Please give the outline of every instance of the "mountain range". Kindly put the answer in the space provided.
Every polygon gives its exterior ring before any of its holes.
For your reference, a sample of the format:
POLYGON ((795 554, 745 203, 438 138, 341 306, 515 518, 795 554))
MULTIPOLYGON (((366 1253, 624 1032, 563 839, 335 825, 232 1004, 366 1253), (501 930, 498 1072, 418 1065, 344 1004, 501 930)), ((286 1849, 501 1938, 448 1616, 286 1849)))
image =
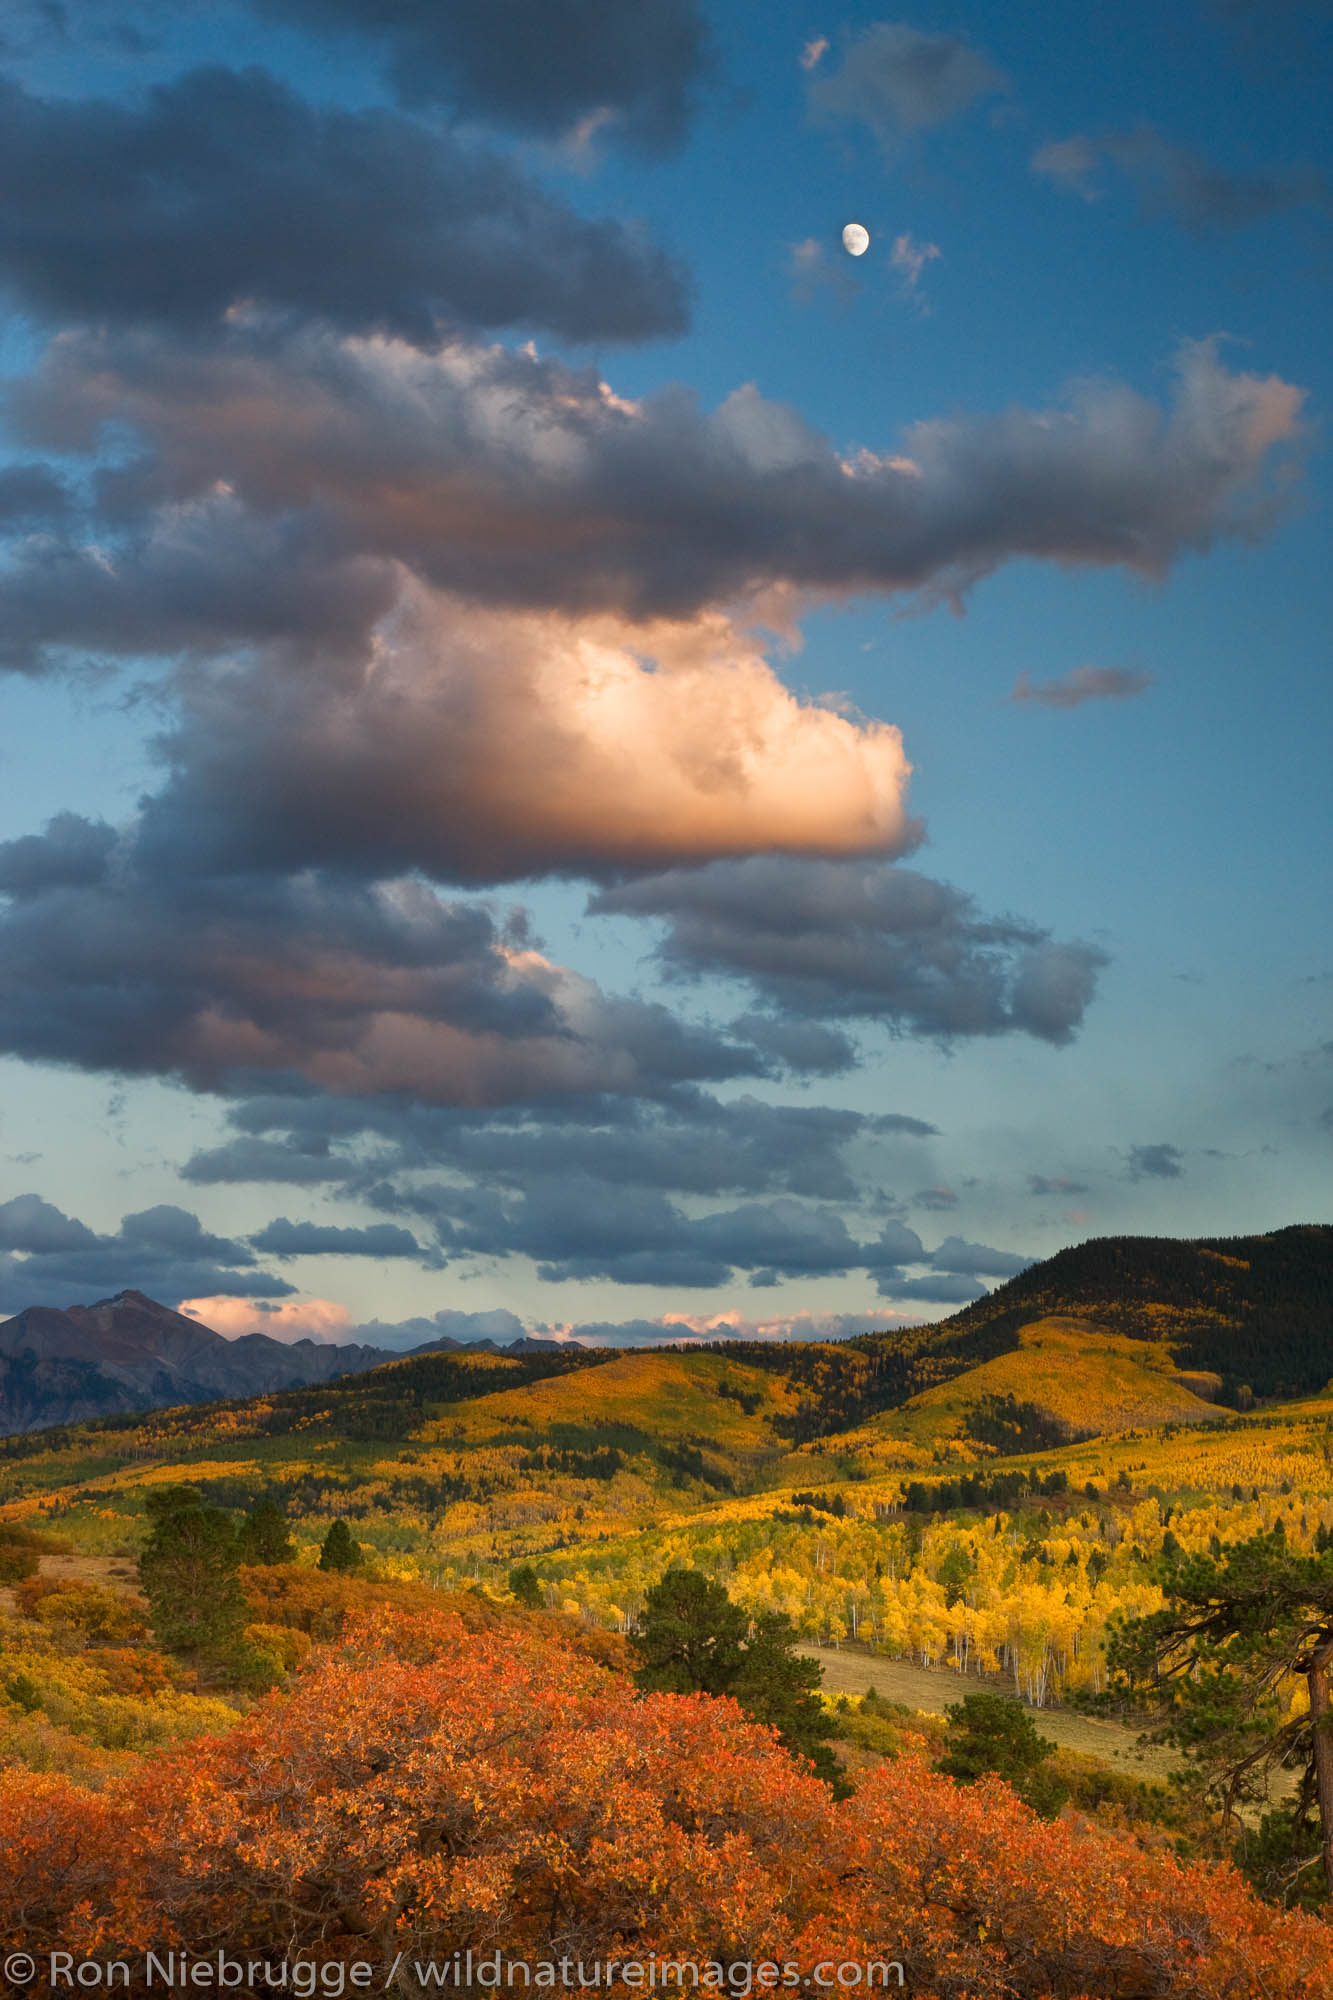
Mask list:
MULTIPOLYGON (((359 1344, 327 1345, 304 1339, 288 1343, 257 1333, 231 1338, 132 1289, 87 1306, 29 1307, 0 1325, 0 1436, 154 1408, 249 1396, 327 1381, 403 1358, 397 1352, 359 1344)), ((458 1349, 465 1344, 444 1336, 413 1352, 435 1353, 458 1349)), ((467 1344, 484 1351, 496 1349, 492 1341, 467 1344)))
MULTIPOLYGON (((1333 1378, 1333 1226, 1299 1225, 1252 1237, 1185 1240, 1141 1237, 1099 1238, 1058 1252, 941 1323, 856 1338, 840 1345, 727 1342, 733 1360, 785 1375, 800 1386, 801 1413, 789 1420, 795 1439, 833 1435, 1022 1347, 1022 1329, 1064 1314, 1131 1342, 1167 1343, 1183 1381, 1192 1371, 1202 1392, 1228 1405, 1314 1393, 1333 1378)), ((547 1350, 572 1365, 569 1345, 527 1339, 502 1348, 492 1341, 463 1344, 445 1336, 403 1354, 363 1345, 279 1341, 258 1333, 231 1339, 130 1289, 89 1306, 29 1308, 0 1325, 0 1436, 175 1405, 254 1396, 328 1382, 398 1363, 383 1393, 400 1400, 412 1379, 403 1362, 462 1351, 538 1357, 547 1350)))

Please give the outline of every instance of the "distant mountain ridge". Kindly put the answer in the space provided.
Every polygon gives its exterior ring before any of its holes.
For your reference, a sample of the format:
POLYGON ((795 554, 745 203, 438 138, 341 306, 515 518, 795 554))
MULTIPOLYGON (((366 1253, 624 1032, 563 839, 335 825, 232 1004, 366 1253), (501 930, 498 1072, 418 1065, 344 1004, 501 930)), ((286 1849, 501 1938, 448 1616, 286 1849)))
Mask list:
MULTIPOLYGON (((403 1358, 398 1352, 361 1344, 325 1345, 306 1339, 287 1343, 256 1332, 232 1339, 131 1289, 88 1305, 59 1309, 34 1305, 0 1324, 0 1436, 178 1404, 244 1397, 319 1383, 403 1358)), ((464 1344, 445 1336, 412 1351, 428 1353, 459 1350, 464 1344)), ((491 1341, 474 1343, 479 1349, 499 1351, 491 1341)), ((516 1343, 520 1352, 535 1343, 516 1343)))
MULTIPOLYGON (((788 1376, 800 1391, 800 1410, 784 1420, 794 1441, 834 1435, 1019 1347, 1022 1328, 1053 1316, 1074 1317, 1122 1336, 1172 1344, 1178 1370, 1219 1377, 1222 1403, 1313 1394, 1333 1378, 1333 1225, 1298 1225, 1257 1236, 1187 1240, 1146 1237, 1096 1238, 1046 1258, 941 1323, 864 1335, 840 1344, 743 1341, 715 1343, 737 1361, 788 1376)), ((0 1436, 182 1404, 230 1400, 317 1385, 414 1358, 474 1351, 530 1358, 571 1345, 528 1338, 506 1346, 441 1337, 404 1353, 364 1345, 324 1346, 309 1340, 287 1343, 257 1333, 232 1339, 131 1289, 89 1306, 28 1309, 0 1325, 0 1436)), ((389 1399, 406 1391, 406 1374, 382 1386, 389 1399)))

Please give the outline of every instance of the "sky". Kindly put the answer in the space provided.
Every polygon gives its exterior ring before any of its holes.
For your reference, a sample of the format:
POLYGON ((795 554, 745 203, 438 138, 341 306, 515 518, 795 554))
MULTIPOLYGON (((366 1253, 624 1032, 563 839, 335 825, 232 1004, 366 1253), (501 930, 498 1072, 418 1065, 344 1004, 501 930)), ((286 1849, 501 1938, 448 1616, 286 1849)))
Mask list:
POLYGON ((539 1332, 626 1343, 715 1331, 824 1337, 940 1317, 1064 1245, 1114 1233, 1227 1236, 1327 1218, 1333 1097, 1328 559, 1333 13, 1324 0, 825 6, 810 0, 195 0, 10 0, 0 54, 0 1312, 142 1290, 224 1332, 412 1343, 539 1332))

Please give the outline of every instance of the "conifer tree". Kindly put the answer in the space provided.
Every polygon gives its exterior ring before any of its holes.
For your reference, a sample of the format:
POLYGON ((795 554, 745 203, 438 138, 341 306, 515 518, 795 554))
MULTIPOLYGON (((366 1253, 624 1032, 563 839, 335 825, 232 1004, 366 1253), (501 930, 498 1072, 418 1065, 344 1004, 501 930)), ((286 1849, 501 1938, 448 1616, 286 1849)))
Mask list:
POLYGON ((510 1570, 508 1577, 508 1587, 512 1595, 519 1604, 528 1609, 542 1608, 543 1598, 540 1580, 532 1564, 521 1564, 510 1570))
POLYGON ((819 1775, 841 1792, 840 1771, 825 1739, 835 1731, 816 1694, 823 1668, 796 1652, 796 1630, 786 1613, 768 1612, 751 1621, 720 1585, 696 1571, 669 1570, 646 1594, 644 1610, 630 1642, 642 1661, 634 1679, 643 1691, 731 1695, 751 1718, 774 1726, 785 1749, 812 1762, 819 1775))
POLYGON ((358 1567, 363 1559, 360 1545, 353 1538, 345 1521, 338 1519, 331 1524, 322 1546, 318 1567, 325 1572, 347 1573, 358 1567))
POLYGON ((251 1565, 277 1565, 296 1561, 296 1549, 288 1531, 286 1517, 278 1502, 269 1496, 256 1501, 240 1528, 238 1538, 241 1562, 251 1565))
POLYGON ((1196 1554, 1166 1564, 1162 1578, 1166 1607, 1128 1623, 1107 1648, 1114 1689, 1157 1712, 1159 1738, 1176 1744, 1195 1768, 1229 1829, 1238 1825, 1238 1807, 1263 1803, 1268 1772, 1279 1766, 1298 1772, 1296 1796, 1287 1816, 1295 1869, 1312 1853, 1322 1864, 1326 1896, 1333 1897, 1333 1596, 1333 1552, 1307 1556, 1290 1549, 1281 1518, 1272 1531, 1221 1548, 1220 1559, 1196 1554), (1305 1711, 1285 1717, 1284 1686, 1294 1676, 1304 1677, 1308 1699, 1305 1711))
POLYGON ((149 1602, 154 1634, 165 1649, 218 1656, 239 1644, 248 1613, 237 1574, 240 1557, 239 1541, 230 1516, 223 1510, 205 1504, 197 1488, 175 1484, 150 1494, 145 1507, 153 1527, 139 1559, 139 1579, 149 1602))

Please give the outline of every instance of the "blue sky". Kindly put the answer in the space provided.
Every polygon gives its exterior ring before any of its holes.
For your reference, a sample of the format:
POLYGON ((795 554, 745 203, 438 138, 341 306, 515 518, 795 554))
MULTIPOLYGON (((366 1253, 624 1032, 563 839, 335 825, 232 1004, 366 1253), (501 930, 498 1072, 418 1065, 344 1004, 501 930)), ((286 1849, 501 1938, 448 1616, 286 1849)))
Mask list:
POLYGON ((16 9, 0 40, 0 357, 5 373, 0 499, 0 1310, 140 1288, 228 1330, 414 1338, 556 1325, 638 1340, 669 1324, 840 1332, 939 1314, 1040 1256, 1092 1234, 1237 1234, 1325 1216, 1332 1117, 1329 756, 1330 14, 1318 4, 915 9, 592 0, 269 0, 189 9, 89 0, 16 9), (872 234, 861 259, 840 247, 849 219, 872 234))

